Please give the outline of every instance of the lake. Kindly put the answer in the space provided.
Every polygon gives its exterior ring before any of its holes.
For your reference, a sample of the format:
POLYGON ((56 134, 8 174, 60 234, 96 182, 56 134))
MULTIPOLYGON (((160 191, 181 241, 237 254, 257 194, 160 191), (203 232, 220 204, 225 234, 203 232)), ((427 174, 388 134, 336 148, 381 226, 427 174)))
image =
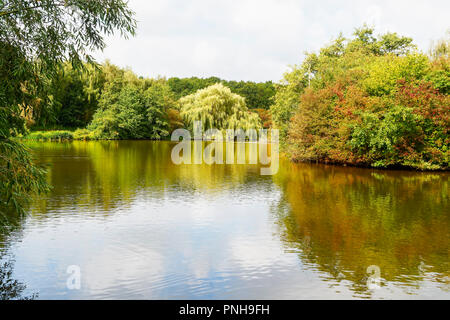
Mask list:
POLYGON ((48 180, 53 186, 52 192, 33 199, 27 218, 20 219, 9 216, 9 226, 0 232, 0 296, 8 298, 66 299, 397 299, 450 299, 450 224, 449 173, 427 173, 404 171, 390 171, 309 164, 294 164, 281 158, 279 172, 273 176, 261 176, 259 165, 176 165, 170 160, 173 143, 141 141, 85 142, 76 141, 67 143, 47 142, 28 142, 38 162, 48 167, 48 180), (79 289, 67 286, 74 267, 79 277, 79 289))

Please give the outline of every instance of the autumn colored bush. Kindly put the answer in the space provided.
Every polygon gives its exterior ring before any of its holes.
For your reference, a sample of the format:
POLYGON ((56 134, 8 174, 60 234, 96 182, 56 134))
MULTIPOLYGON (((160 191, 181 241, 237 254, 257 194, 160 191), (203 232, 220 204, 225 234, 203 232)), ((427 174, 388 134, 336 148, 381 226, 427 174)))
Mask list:
POLYGON ((261 120, 262 125, 264 129, 268 129, 272 127, 272 120, 271 115, 269 110, 259 108, 257 109, 253 109, 253 111, 257 113, 259 116, 261 120))
POLYGON ((297 92, 288 92, 289 84, 278 97, 278 104, 273 109, 275 120, 279 119, 280 110, 286 114, 291 113, 292 117, 287 126, 286 149, 294 161, 309 161, 377 167, 406 167, 423 170, 444 170, 449 168, 449 150, 450 140, 449 133, 450 99, 448 93, 450 82, 448 55, 432 58, 416 51, 407 38, 401 38, 396 35, 373 37, 371 28, 357 30, 355 39, 349 40, 338 39, 330 46, 321 50, 319 55, 310 56, 306 61, 309 65, 304 65, 288 77, 297 77, 297 84, 301 83, 300 78, 305 76, 300 70, 308 70, 308 86, 297 92), (293 110, 285 109, 281 99, 289 93, 290 101, 297 101, 293 110), (393 42, 384 46, 390 50, 378 50, 386 39, 393 42), (401 44, 403 49, 395 48, 401 44))

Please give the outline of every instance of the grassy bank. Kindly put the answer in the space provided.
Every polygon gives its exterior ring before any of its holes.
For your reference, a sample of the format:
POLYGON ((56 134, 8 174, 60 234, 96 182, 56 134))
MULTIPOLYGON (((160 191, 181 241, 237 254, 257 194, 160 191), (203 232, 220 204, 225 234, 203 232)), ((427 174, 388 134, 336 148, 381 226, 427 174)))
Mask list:
POLYGON ((24 140, 43 141, 55 141, 74 140, 74 132, 65 130, 56 130, 52 131, 36 131, 32 132, 27 135, 20 137, 20 138, 24 140))
POLYGON ((100 140, 94 137, 92 132, 86 129, 78 129, 73 131, 69 130, 55 130, 37 131, 33 131, 26 135, 20 137, 21 140, 46 141, 60 141, 83 140, 100 140))
POLYGON ((43 141, 69 141, 76 140, 85 141, 94 140, 92 141, 99 140, 122 140, 120 139, 111 139, 99 138, 95 136, 94 132, 90 131, 87 129, 78 129, 73 131, 67 130, 57 130, 37 131, 33 131, 28 134, 19 137, 20 140, 43 141))

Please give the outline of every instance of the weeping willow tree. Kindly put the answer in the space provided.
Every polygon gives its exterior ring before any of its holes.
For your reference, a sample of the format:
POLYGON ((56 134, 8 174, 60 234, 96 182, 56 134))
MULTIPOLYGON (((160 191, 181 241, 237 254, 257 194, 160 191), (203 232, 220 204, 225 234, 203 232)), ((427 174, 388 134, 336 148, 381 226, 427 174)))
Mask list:
POLYGON ((230 89, 221 84, 216 84, 200 90, 193 94, 180 99, 181 109, 181 115, 189 128, 192 129, 193 125, 195 121, 201 121, 203 130, 214 129, 241 129, 245 130, 252 129, 257 129, 261 127, 259 116, 255 113, 250 112, 246 105, 244 98, 236 94, 232 93, 230 89))

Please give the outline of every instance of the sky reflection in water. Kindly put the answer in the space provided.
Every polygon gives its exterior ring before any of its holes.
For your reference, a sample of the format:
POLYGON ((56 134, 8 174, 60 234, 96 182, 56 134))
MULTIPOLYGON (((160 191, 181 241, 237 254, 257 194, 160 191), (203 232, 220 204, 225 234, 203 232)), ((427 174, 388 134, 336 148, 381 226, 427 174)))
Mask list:
POLYGON ((23 298, 37 292, 40 299, 327 299, 358 298, 450 298, 449 237, 450 216, 448 173, 422 173, 402 171, 383 171, 281 162, 279 173, 275 176, 261 176, 257 165, 173 165, 170 156, 172 144, 168 142, 122 142, 30 143, 39 162, 49 166, 49 179, 54 188, 51 194, 34 201, 28 218, 0 234, 0 258, 11 263, 12 277, 25 286, 23 298), (68 290, 66 268, 71 265, 81 266, 81 290, 68 290), (381 288, 373 291, 367 288, 367 268, 376 264, 381 270, 381 288))

